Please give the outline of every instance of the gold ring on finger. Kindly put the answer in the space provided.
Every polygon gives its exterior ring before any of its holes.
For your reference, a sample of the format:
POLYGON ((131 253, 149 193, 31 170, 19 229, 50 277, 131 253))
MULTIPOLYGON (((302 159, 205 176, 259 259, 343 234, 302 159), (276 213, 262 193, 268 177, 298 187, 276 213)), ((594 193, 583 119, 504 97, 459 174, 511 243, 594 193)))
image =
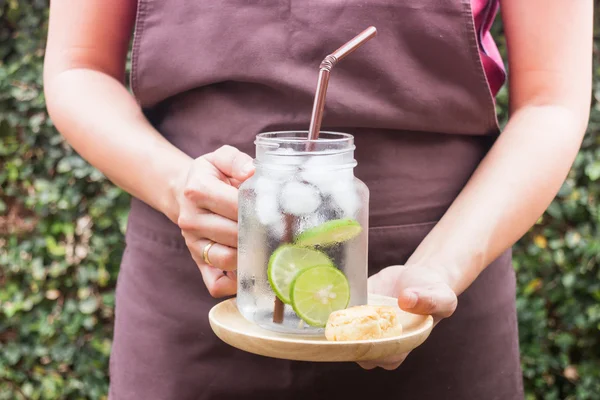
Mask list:
POLYGON ((213 266, 209 259, 208 254, 208 253, 210 249, 215 243, 214 241, 209 241, 209 243, 204 247, 203 254, 203 258, 205 263, 210 266, 213 266))

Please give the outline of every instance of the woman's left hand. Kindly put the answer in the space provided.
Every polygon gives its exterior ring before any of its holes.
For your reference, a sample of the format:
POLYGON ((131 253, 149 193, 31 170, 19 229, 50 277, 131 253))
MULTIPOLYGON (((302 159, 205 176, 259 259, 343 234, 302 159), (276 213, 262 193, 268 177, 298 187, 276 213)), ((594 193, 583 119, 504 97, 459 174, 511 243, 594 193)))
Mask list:
MULTIPOLYGON (((389 266, 368 279, 368 292, 397 298, 399 307, 404 311, 417 314, 432 315, 434 319, 434 327, 441 319, 451 316, 457 307, 457 296, 448 283, 444 275, 432 268, 420 265, 409 266, 405 265, 389 266)), ((372 369, 379 367, 389 370, 393 370, 399 367, 409 353, 374 361, 367 361, 358 363, 363 369, 372 369)))

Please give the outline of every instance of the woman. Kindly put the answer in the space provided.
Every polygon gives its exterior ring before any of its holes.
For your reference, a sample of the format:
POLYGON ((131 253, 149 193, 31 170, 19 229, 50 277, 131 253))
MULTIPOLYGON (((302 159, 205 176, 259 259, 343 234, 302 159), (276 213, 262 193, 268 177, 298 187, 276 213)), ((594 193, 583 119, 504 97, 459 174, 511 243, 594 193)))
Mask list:
POLYGON ((556 194, 578 150, 587 123, 591 88, 592 0, 500 0, 509 52, 511 119, 500 135, 495 115, 494 96, 504 81, 503 67, 488 31, 499 4, 496 0, 346 1, 212 1, 91 0, 52 2, 45 74, 48 110, 57 128, 83 157, 134 196, 127 233, 127 244, 117 286, 116 322, 111 363, 111 399, 215 399, 346 398, 352 395, 436 399, 522 399, 515 303, 515 283, 510 247, 532 226, 556 194), (236 269, 237 186, 254 173, 250 155, 255 134, 271 129, 307 129, 319 62, 324 56, 371 24, 378 28, 378 36, 334 69, 322 128, 355 134, 357 174, 371 190, 369 291, 395 296, 403 310, 434 314, 438 323, 427 342, 406 357, 359 364, 318 364, 269 359, 242 352, 221 343, 211 332, 206 315, 215 303, 236 292, 235 274, 222 274, 236 269), (126 57, 133 26, 132 96, 123 84, 126 57))

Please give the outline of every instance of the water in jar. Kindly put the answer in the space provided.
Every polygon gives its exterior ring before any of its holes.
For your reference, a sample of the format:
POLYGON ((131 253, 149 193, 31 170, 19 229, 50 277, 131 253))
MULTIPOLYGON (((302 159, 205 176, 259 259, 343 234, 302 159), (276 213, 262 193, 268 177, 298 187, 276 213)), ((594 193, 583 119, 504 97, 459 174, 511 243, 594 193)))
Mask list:
MULTIPOLYGON (((347 164, 347 156, 339 153, 310 155, 288 148, 277 148, 271 158, 264 156, 257 166, 255 175, 240 187, 239 198, 238 281, 237 306, 244 317, 264 328, 281 332, 306 334, 321 333, 324 327, 309 324, 295 312, 292 304, 283 304, 283 320, 274 322, 274 315, 276 295, 267 273, 270 261, 275 259, 274 253, 288 244, 315 232, 327 236, 327 232, 320 229, 333 224, 355 224, 361 227, 360 233, 348 240, 334 241, 322 246, 317 243, 314 249, 325 254, 332 264, 343 273, 349 285, 349 306, 367 304, 368 190, 362 182, 354 177, 353 170, 355 162, 347 164)), ((325 296, 335 297, 336 293, 324 293, 325 296)))

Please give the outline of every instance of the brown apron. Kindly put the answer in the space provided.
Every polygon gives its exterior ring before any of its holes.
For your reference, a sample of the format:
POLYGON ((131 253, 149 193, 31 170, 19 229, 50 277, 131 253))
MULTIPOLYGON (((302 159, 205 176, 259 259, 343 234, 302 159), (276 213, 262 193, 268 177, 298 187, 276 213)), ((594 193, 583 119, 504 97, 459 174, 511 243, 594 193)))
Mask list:
MULTIPOLYGON (((132 80, 133 90, 151 123, 171 142, 194 158, 228 143, 254 156, 253 140, 257 133, 277 129, 307 129, 319 64, 323 57, 369 25, 377 26, 378 36, 338 65, 332 73, 322 129, 354 133, 356 140, 357 175, 371 189, 369 274, 389 265, 403 263, 451 204, 499 133, 493 99, 481 64, 470 0, 168 0, 140 0, 134 45, 132 80)), ((396 371, 364 370, 355 364, 293 362, 251 355, 224 344, 212 333, 207 320, 208 310, 219 301, 210 296, 175 224, 139 200, 133 200, 127 234, 127 244, 117 285, 116 318, 111 366, 111 400, 140 399, 323 399, 374 398, 510 400, 523 398, 515 305, 515 279, 510 250, 489 266, 460 298, 455 316, 441 322, 426 341, 396 371)))

